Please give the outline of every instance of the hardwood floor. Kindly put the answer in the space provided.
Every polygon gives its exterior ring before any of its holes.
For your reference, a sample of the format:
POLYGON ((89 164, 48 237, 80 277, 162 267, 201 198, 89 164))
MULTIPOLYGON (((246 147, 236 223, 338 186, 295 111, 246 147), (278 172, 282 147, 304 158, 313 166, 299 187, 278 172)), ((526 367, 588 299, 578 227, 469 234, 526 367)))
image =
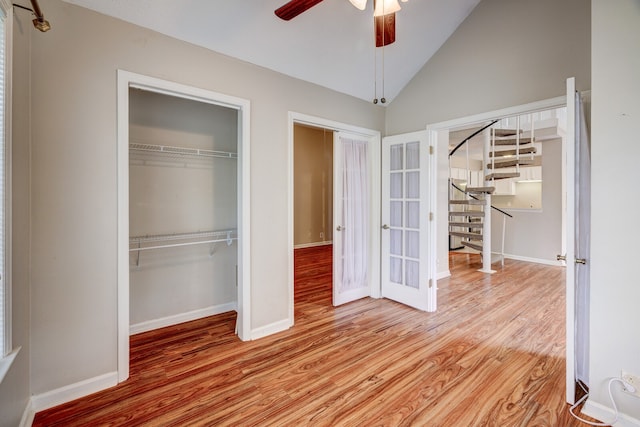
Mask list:
POLYGON ((203 425, 276 426, 582 426, 570 416, 564 401, 564 269, 510 260, 494 276, 478 272, 480 261, 478 255, 451 255, 452 278, 438 281, 439 304, 437 313, 420 312, 389 300, 364 299, 338 307, 331 307, 331 246, 297 250, 295 257, 295 326, 288 331, 251 342, 240 342, 234 334, 234 314, 219 315, 131 337, 131 378, 118 386, 37 414, 33 426, 198 426, 203 425))

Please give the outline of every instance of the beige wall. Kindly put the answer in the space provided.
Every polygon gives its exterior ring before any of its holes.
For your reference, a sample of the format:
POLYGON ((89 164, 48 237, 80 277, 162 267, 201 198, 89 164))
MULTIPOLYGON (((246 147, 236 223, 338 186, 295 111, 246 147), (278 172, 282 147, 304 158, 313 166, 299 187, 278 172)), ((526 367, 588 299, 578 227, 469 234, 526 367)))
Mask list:
MULTIPOLYGON (((17 69, 16 73, 31 74, 32 91, 36 94, 31 105, 32 133, 31 300, 32 343, 31 354, 31 393, 39 394, 116 370, 117 199, 116 152, 116 70, 123 69, 247 99, 251 101, 251 218, 252 330, 288 320, 288 218, 287 197, 288 157, 288 111, 294 111, 373 129, 382 129, 384 108, 273 72, 56 0, 47 1, 47 18, 54 28, 46 34, 34 33, 31 45, 32 69, 17 69)), ((23 24, 26 31, 29 24, 25 11, 23 24)))
POLYGON ((30 180, 30 132, 31 124, 29 113, 31 94, 28 69, 30 65, 29 46, 32 35, 31 19, 16 19, 14 24, 13 45, 13 56, 14 68, 23 72, 13 72, 12 123, 12 245, 11 250, 12 262, 11 266, 12 310, 12 338, 14 348, 21 347, 13 365, 0 385, 0 427, 14 427, 18 425, 30 398, 30 291, 29 287, 30 275, 30 264, 29 257, 31 236, 30 229, 30 180))
POLYGON ((328 242, 332 241, 333 207, 333 132, 296 124, 294 128, 294 245, 305 245, 323 242, 328 242))

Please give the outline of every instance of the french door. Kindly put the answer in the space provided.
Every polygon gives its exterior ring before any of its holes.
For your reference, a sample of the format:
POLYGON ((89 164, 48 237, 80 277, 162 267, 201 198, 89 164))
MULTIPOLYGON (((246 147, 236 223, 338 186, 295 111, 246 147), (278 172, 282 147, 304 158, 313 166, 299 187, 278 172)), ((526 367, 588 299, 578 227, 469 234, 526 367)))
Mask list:
POLYGON ((421 310, 436 311, 436 288, 433 267, 430 262, 434 255, 433 251, 431 226, 432 216, 431 198, 429 192, 431 185, 430 156, 427 132, 417 132, 383 138, 382 148, 381 249, 381 274, 382 296, 421 310))
POLYGON ((336 131, 334 135, 334 214, 333 223, 335 228, 333 234, 333 304, 338 305, 371 295, 371 284, 373 279, 370 275, 371 245, 370 227, 371 221, 371 191, 373 187, 371 181, 371 151, 369 141, 361 136, 336 131))
POLYGON ((562 257, 566 262, 566 401, 573 404, 575 400, 575 384, 578 379, 588 385, 589 355, 589 268, 590 246, 590 156, 587 132, 580 96, 575 90, 575 79, 570 77, 567 81, 567 131, 565 145, 566 219, 566 254, 562 257))

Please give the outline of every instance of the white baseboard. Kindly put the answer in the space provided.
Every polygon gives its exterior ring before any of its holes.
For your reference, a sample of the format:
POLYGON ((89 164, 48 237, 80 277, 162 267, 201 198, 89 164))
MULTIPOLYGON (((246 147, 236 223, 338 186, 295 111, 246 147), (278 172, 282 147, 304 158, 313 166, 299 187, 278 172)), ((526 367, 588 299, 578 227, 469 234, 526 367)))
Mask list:
POLYGON ((234 302, 229 303, 213 306, 161 318, 130 325, 130 335, 134 335, 140 333, 186 322, 231 311, 237 311, 237 304, 234 302))
POLYGON ((115 371, 110 373, 105 374, 56 389, 37 395, 32 396, 30 406, 34 413, 51 408, 58 405, 65 403, 114 386, 118 384, 118 373, 115 371))
MULTIPOLYGON (((528 262, 556 266, 561 266, 563 265, 560 261, 543 259, 527 257, 516 255, 508 254, 504 254, 505 259, 511 259, 515 260, 528 262)), ((500 262, 500 254, 493 252, 491 253, 498 256, 497 260, 492 262, 500 262)))
POLYGON ((20 421, 19 427, 31 427, 33 423, 35 416, 35 410, 33 409, 33 405, 32 400, 29 400, 29 401, 23 413, 22 417, 20 421))
MULTIPOLYGON (((589 398, 584 405, 581 411, 584 414, 602 421, 606 423, 607 422, 614 419, 615 413, 612 409, 601 404, 594 402, 589 398)), ((623 413, 619 413, 618 420, 613 426, 616 427, 640 427, 640 420, 637 419, 623 413)))
POLYGON ((314 242, 295 245, 294 244, 294 249, 298 249, 314 247, 329 245, 331 245, 334 243, 331 241, 322 241, 320 242, 314 242))
POLYGON ((280 321, 251 330, 251 339, 253 340, 261 338, 280 332, 284 331, 290 328, 293 324, 290 319, 285 319, 280 321))
POLYGON ((451 274, 450 270, 444 270, 446 271, 437 272, 436 276, 436 280, 438 280, 450 277, 451 275, 451 274))

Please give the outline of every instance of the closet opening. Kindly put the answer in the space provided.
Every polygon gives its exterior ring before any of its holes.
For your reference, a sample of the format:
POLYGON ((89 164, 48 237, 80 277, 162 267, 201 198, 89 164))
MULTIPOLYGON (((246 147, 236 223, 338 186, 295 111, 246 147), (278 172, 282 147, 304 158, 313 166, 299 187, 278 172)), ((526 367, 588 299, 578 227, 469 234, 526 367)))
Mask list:
POLYGON ((237 237, 238 200, 237 169, 238 111, 227 107, 204 103, 136 88, 129 88, 129 221, 130 263, 130 333, 135 334, 208 316, 237 310, 237 266, 238 262, 237 237))
POLYGON ((118 77, 118 381, 122 382, 129 377, 129 336, 218 314, 234 312, 228 328, 243 340, 251 340, 250 320, 249 141, 249 101, 209 91, 119 70, 118 77))
POLYGON ((333 226, 333 144, 334 134, 333 130, 304 124, 294 123, 293 128, 293 146, 294 252, 294 306, 310 302, 324 306, 332 306, 333 226), (320 300, 316 295, 323 295, 320 300))

